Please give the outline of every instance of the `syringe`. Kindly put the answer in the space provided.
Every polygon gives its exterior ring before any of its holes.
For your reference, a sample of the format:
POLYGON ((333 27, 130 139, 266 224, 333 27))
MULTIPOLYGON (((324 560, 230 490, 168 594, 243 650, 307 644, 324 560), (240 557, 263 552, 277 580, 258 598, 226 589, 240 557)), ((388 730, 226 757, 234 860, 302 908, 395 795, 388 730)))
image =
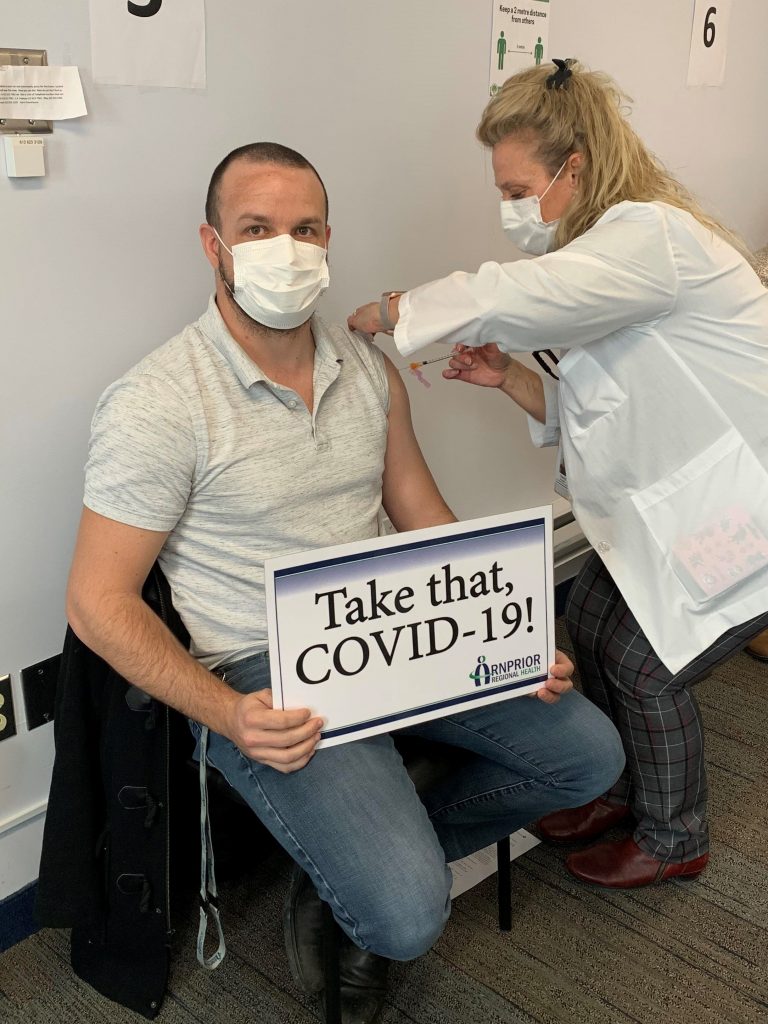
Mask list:
POLYGON ((412 362, 407 367, 403 367, 399 370, 402 372, 408 369, 415 370, 423 366, 446 360, 451 358, 451 354, 443 357, 439 357, 432 359, 419 362, 412 362))

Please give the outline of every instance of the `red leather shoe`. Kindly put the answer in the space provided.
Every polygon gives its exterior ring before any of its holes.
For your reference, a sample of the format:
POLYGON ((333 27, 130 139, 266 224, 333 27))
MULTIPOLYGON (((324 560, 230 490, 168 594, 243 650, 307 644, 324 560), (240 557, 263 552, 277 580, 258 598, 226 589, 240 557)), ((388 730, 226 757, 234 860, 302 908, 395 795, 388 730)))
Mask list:
POLYGON ((756 636, 744 650, 747 655, 759 662, 768 663, 768 630, 765 630, 756 636))
POLYGON ((537 821, 537 830, 544 840, 556 842, 565 842, 590 839, 600 835, 629 815, 630 811, 629 806, 612 804, 600 797, 581 807, 565 809, 547 815, 537 821))
POLYGON ((743 650, 747 655, 756 661, 763 663, 768 663, 768 654, 765 654, 753 649, 749 645, 743 650))
POLYGON ((681 863, 674 863, 658 860, 642 851, 631 836, 619 842, 604 842, 569 855, 565 861, 568 872, 581 881, 600 886, 614 888, 633 888, 654 884, 675 877, 690 879, 698 877, 708 863, 709 853, 704 854, 693 860, 681 863))

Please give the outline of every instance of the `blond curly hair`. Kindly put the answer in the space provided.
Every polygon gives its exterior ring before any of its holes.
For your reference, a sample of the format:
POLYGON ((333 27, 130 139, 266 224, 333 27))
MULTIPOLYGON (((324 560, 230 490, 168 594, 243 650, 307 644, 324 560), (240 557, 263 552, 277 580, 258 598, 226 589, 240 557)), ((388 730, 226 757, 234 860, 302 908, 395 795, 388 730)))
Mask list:
POLYGON ((560 220, 555 245, 561 247, 588 230, 611 207, 625 200, 640 202, 660 201, 689 212, 701 223, 744 253, 744 245, 737 235, 704 211, 688 190, 664 168, 631 127, 627 119, 629 99, 608 75, 586 69, 577 61, 568 61, 571 75, 563 88, 546 88, 552 67, 536 66, 523 70, 509 78, 487 104, 477 129, 477 138, 488 148, 510 136, 529 137, 538 143, 538 158, 554 175, 572 153, 579 152, 583 157, 578 193, 560 220))

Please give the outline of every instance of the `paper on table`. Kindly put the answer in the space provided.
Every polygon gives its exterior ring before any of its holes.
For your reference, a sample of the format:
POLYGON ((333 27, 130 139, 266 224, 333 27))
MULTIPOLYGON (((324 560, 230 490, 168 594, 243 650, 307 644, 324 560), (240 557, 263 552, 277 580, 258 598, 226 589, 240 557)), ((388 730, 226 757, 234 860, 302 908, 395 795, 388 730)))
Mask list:
MULTIPOLYGON (((496 845, 491 845, 467 857, 449 864, 453 877, 453 885, 451 891, 451 900, 472 888, 497 871, 497 862, 496 845)), ((524 829, 520 829, 510 837, 510 862, 540 843, 539 839, 524 829)))
POLYGON ((78 68, 74 66, 64 66, 0 65, 0 117, 11 119, 48 120, 61 120, 79 117, 87 114, 78 68))

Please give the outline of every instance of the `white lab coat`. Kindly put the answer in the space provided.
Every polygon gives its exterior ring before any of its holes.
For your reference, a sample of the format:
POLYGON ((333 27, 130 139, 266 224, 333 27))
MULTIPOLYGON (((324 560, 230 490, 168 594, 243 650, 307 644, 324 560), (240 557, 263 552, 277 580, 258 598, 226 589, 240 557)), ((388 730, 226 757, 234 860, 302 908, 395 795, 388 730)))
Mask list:
POLYGON ((457 273, 404 294, 394 340, 404 356, 434 341, 475 346, 494 341, 509 353, 551 348, 566 350, 559 365, 560 384, 545 378, 546 425, 530 419, 532 439, 536 445, 562 444, 574 513, 586 537, 599 553, 661 660, 675 673, 729 629, 768 610, 768 294, 746 260, 687 213, 661 203, 620 203, 608 211, 589 231, 560 250, 534 260, 482 265, 476 274, 457 273))

